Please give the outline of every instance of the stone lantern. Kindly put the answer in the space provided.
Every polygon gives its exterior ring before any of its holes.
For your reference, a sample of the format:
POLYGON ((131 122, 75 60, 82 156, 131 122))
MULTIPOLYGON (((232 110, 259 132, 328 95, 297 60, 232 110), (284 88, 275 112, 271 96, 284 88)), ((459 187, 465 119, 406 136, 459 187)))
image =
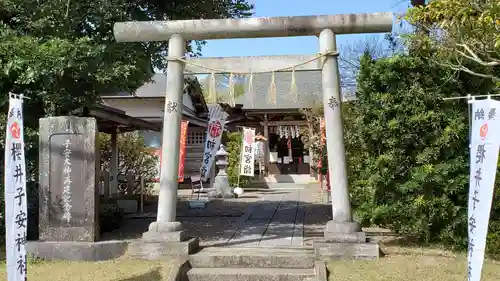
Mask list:
POLYGON ((228 154, 223 144, 221 144, 215 156, 215 160, 216 160, 215 164, 217 169, 217 174, 214 179, 214 186, 217 197, 229 198, 227 197, 233 197, 233 193, 228 181, 227 167, 228 165, 227 156, 228 154))

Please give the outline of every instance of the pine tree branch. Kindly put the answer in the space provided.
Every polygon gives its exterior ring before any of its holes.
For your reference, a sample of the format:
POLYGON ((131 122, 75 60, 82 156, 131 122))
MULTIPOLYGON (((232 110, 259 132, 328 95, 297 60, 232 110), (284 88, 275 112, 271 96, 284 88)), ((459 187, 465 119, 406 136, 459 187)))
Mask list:
POLYGON ((439 65, 458 71, 462 71, 472 75, 475 76, 484 78, 489 79, 491 79, 496 82, 499 81, 500 81, 500 78, 493 75, 486 74, 480 73, 473 71, 468 68, 463 66, 459 66, 448 64, 439 63, 439 65))
POLYGON ((488 62, 483 61, 478 55, 474 53, 470 47, 465 44, 458 44, 456 45, 463 48, 471 55, 468 55, 461 51, 457 50, 458 53, 464 57, 476 62, 481 65, 484 66, 493 67, 498 66, 500 65, 500 61, 498 60, 493 59, 492 61, 488 62))

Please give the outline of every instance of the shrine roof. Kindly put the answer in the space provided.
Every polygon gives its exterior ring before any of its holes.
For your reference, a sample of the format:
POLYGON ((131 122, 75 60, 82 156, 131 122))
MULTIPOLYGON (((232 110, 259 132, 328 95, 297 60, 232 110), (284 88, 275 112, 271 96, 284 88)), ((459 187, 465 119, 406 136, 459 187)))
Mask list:
POLYGON ((125 111, 100 104, 94 106, 81 108, 73 111, 73 115, 85 117, 92 117, 96 118, 99 132, 110 133, 118 131, 123 132, 142 130, 161 131, 161 125, 153 123, 127 115, 125 111))
MULTIPOLYGON (((121 92, 114 94, 108 94, 100 96, 102 99, 125 98, 159 98, 164 99, 166 94, 166 86, 167 76, 162 73, 157 73, 152 76, 151 81, 146 83, 137 89, 135 93, 121 92)), ((197 114, 200 114, 208 112, 207 104, 203 95, 201 87, 197 77, 193 75, 185 74, 184 77, 186 93, 190 96, 197 114)))

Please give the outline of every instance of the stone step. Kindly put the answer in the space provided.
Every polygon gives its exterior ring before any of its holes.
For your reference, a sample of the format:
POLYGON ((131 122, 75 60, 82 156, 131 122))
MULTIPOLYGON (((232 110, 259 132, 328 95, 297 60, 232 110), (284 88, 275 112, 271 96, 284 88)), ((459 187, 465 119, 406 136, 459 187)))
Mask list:
POLYGON ((204 153, 204 147, 199 148, 186 150, 186 154, 185 154, 186 156, 191 155, 203 155, 204 153))
POLYGON ((193 268, 187 272, 188 280, 191 281, 263 281, 261 280, 270 281, 302 281, 307 278, 314 278, 314 269, 292 269, 270 268, 193 268))
POLYGON ((203 153, 198 153, 194 154, 191 154, 185 155, 185 163, 189 163, 194 164, 198 163, 200 166, 203 161, 203 153))
POLYGON ((296 246, 275 246, 271 245, 264 248, 262 247, 243 247, 239 248, 236 246, 230 247, 232 246, 215 247, 217 246, 211 247, 207 247, 203 249, 204 251, 219 252, 225 252, 244 251, 260 252, 269 253, 279 252, 282 253, 284 252, 289 253, 314 253, 314 247, 296 246))
POLYGON ((281 184, 285 183, 290 184, 301 184, 306 185, 314 179, 308 174, 287 174, 285 175, 271 175, 267 176, 264 180, 268 183, 270 184, 275 183, 281 184))
POLYGON ((312 249, 287 248, 270 248, 206 248, 196 254, 190 256, 190 263, 195 268, 280 268, 295 268, 310 269, 314 268, 315 256, 312 249))
POLYGON ((315 256, 327 260, 374 260, 380 258, 380 247, 377 242, 355 243, 342 243, 324 242, 324 239, 318 239, 313 241, 314 247, 315 256))
POLYGON ((204 153, 204 148, 200 148, 202 149, 190 150, 189 149, 185 155, 187 157, 191 156, 198 155, 202 156, 204 153))
POLYGON ((149 260, 154 260, 169 259, 173 257, 182 256, 186 256, 196 251, 199 245, 199 241, 198 238, 192 238, 188 240, 180 242, 157 242, 145 241, 142 239, 135 239, 129 242, 127 253, 130 257, 138 259, 149 260))

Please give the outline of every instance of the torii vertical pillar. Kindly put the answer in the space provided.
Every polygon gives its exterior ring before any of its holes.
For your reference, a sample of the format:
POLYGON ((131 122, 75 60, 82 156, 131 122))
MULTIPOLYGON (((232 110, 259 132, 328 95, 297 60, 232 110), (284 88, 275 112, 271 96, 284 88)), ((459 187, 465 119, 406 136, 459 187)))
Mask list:
POLYGON ((143 239, 147 241, 170 242, 181 242, 187 239, 187 232, 182 229, 182 224, 176 220, 176 214, 178 183, 178 171, 180 144, 179 145, 181 124, 182 118, 182 112, 184 81, 184 63, 177 59, 185 56, 186 46, 186 41, 180 34, 174 34, 169 38, 169 42, 165 104, 162 134, 162 143, 160 179, 160 189, 158 203, 157 220, 150 224, 148 231, 143 234, 143 239))
POLYGON ((348 187, 347 169, 345 153, 342 113, 342 99, 341 88, 336 46, 336 40, 334 32, 330 29, 326 29, 320 32, 319 38, 320 52, 328 55, 324 57, 322 72, 322 80, 324 113, 325 123, 329 178, 331 193, 333 220, 327 223, 324 234, 325 238, 328 242, 366 242, 366 235, 361 231, 360 225, 352 220, 352 217, 348 187))

